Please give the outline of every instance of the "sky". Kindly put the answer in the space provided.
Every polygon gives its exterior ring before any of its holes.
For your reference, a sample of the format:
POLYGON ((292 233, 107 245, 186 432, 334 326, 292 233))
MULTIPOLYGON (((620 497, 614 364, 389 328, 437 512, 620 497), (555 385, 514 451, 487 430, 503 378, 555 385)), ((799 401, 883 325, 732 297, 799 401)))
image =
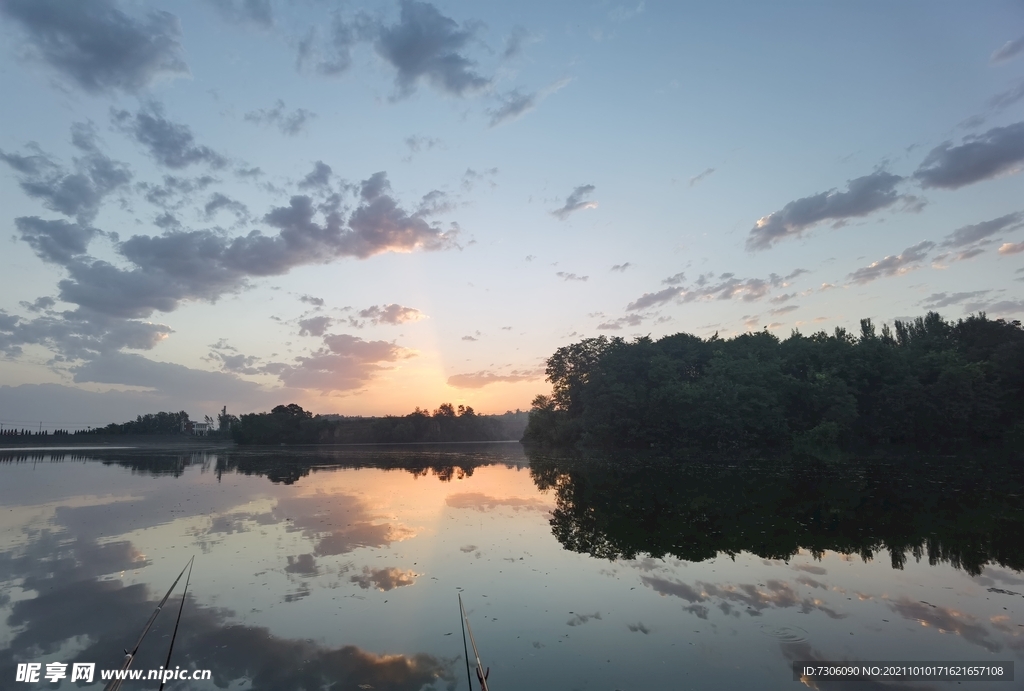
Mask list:
POLYGON ((591 336, 656 337, 682 332, 723 337, 766 329, 781 337, 916 317, 934 309, 949 320, 984 311, 990 318, 1021 319, 1024 306, 1024 2, 714 3, 703 7, 671 2, 329 2, 325 0, 198 0, 190 2, 0 0, 0 423, 7 426, 83 427, 162 410, 186 410, 192 416, 254 412, 292 401, 317 413, 399 415, 451 401, 487 414, 528 408, 534 395, 545 393, 544 360, 558 348, 591 336))

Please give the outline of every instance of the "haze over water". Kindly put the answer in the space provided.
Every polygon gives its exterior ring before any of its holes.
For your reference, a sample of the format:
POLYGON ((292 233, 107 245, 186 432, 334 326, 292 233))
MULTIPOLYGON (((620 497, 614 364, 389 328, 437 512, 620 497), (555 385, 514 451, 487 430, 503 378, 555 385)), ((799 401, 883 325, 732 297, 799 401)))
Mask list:
MULTIPOLYGON (((949 463, 917 458, 917 473, 897 462, 805 467, 747 463, 666 465, 654 459, 566 459, 526 454, 518 444, 413 447, 228 451, 187 455, 157 451, 2 452, 0 470, 0 678, 7 689, 17 662, 84 661, 115 668, 159 599, 192 554, 197 557, 172 664, 212 669, 216 681, 233 689, 295 689, 334 682, 342 689, 466 689, 457 596, 461 592, 493 689, 793 688, 792 660, 1016 660, 1024 658, 1024 593, 1021 472, 973 461, 957 462, 972 480, 948 483, 949 463)), ((174 615, 163 614, 143 645, 137 668, 157 667, 165 654, 174 615)), ((883 686, 859 682, 818 688, 1011 688, 1013 684, 937 682, 883 686)), ((166 610, 176 612, 179 588, 166 610)))

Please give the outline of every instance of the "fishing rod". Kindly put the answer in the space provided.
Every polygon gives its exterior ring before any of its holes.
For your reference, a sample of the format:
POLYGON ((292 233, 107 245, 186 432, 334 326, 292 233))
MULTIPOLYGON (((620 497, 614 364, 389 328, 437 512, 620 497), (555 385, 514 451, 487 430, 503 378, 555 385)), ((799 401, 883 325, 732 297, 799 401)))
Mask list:
POLYGON ((466 635, 468 630, 469 641, 472 646, 476 663, 476 673, 482 691, 489 691, 487 680, 489 673, 489 666, 485 671, 481 661, 477 647, 472 632, 471 627, 462 602, 460 593, 458 597, 462 617, 464 648, 466 656, 467 676, 470 691, 472 691, 472 686, 469 671, 469 659, 468 650, 466 647, 466 635))
MULTIPOLYGON (((180 622, 182 612, 186 597, 191 575, 193 557, 190 563, 181 601, 170 643, 165 663, 163 669, 166 670, 170 668, 170 664, 173 648, 180 622)), ((167 679, 163 677, 158 691, 163 691, 167 679)))
MULTIPOLYGON (((139 638, 135 645, 131 650, 125 650, 125 657, 121 667, 121 671, 125 671, 129 669, 133 662, 139 648, 143 640, 148 633, 159 613, 176 586, 180 579, 185 573, 186 569, 190 569, 191 565, 194 560, 194 555, 179 574, 150 617, 141 633, 139 638)), ((119 678, 115 678, 105 687, 104 691, 118 691, 123 683, 123 679, 119 678)))

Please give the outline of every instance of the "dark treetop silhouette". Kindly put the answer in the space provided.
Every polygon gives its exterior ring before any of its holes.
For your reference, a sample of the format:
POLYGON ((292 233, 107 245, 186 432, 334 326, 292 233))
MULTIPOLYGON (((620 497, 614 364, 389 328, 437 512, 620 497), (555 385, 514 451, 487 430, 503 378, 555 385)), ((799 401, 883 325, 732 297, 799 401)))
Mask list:
POLYGON ((879 334, 869 319, 862 320, 858 337, 838 327, 832 335, 821 332, 808 337, 796 332, 783 341, 767 331, 748 333, 726 340, 680 333, 655 341, 645 336, 628 342, 620 338, 594 337, 559 349, 547 360, 547 377, 553 386, 552 395, 535 398, 524 441, 557 447, 650 448, 720 452, 734 451, 832 453, 839 449, 862 449, 891 446, 925 449, 1009 445, 1018 447, 1024 438, 1024 332, 1019 321, 990 320, 983 314, 948 323, 934 312, 916 320, 883 326, 879 334))

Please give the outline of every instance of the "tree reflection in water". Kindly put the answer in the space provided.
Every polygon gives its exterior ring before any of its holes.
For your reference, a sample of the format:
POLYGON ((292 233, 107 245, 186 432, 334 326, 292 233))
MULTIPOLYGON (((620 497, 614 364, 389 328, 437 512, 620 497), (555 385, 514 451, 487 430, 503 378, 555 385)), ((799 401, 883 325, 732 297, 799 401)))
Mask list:
POLYGON ((643 555, 700 561, 747 551, 767 559, 789 560, 803 548, 818 557, 828 551, 859 555, 867 561, 887 551, 894 568, 901 569, 909 557, 934 563, 946 562, 975 576, 989 563, 1020 570, 1024 568, 1024 473, 1019 465, 973 459, 910 459, 865 461, 841 465, 770 462, 711 463, 635 457, 569 458, 529 451, 531 475, 539 488, 555 490, 556 506, 551 521, 552 533, 566 549, 606 559, 634 559, 643 555))

